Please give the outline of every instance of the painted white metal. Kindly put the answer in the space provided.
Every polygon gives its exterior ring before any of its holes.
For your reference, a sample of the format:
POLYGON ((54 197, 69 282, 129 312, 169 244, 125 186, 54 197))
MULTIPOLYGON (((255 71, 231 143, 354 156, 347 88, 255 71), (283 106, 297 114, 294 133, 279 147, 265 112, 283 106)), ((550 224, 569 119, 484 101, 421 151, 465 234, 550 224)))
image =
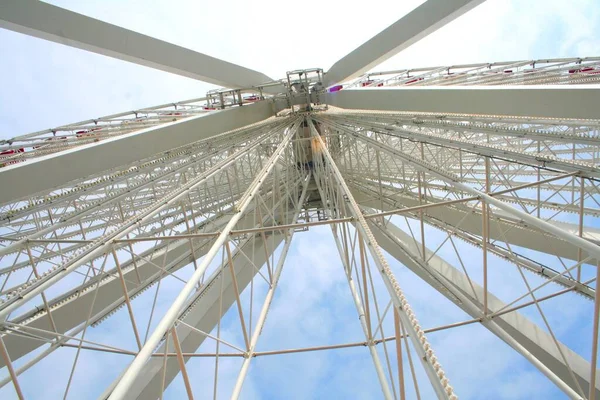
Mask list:
POLYGON ((336 231, 334 227, 332 230, 337 249, 345 269, 344 272, 346 276, 356 309, 359 315, 359 319, 368 344, 369 349, 380 385, 385 399, 391 399, 394 397, 391 391, 376 348, 371 337, 370 339, 365 314, 365 310, 360 300, 360 298, 350 272, 351 270, 350 266, 346 264, 343 249, 336 231))
POLYGON ((600 112, 596 106, 600 100, 600 89, 596 86, 581 85, 576 88, 565 86, 514 86, 506 87, 486 86, 452 87, 376 88, 350 89, 328 94, 325 99, 330 104, 341 108, 386 111, 407 111, 470 114, 485 114, 497 116, 513 116, 546 117, 559 119, 600 119, 600 112))
POLYGON ((77 13, 36 0, 24 0, 20 1, 8 1, 0 3, 0 27, 66 45, 150 67, 226 87, 250 87, 273 81, 269 77, 259 72, 200 53, 77 13))
MULTIPOLYGON (((592 381, 590 364, 516 311, 495 315, 507 306, 426 247, 424 232, 420 243, 384 220, 362 215, 368 206, 385 210, 421 206, 424 198, 427 210, 411 214, 428 224, 526 268, 590 299, 596 294, 592 281, 546 269, 544 264, 512 254, 510 244, 587 264, 600 257, 600 230, 584 216, 597 218, 598 144, 600 88, 580 84, 599 82, 599 58, 509 62, 415 69, 365 75, 336 93, 291 97, 285 95, 222 111, 207 110, 193 100, 91 120, 0 141, 0 188, 11 188, 0 192, 0 277, 9 276, 16 271, 29 273, 40 262, 52 267, 15 285, 5 278, 1 290, 5 353, 0 364, 12 372, 0 382, 0 387, 12 381, 18 387, 17 376, 72 339, 92 324, 101 322, 125 302, 122 284, 131 298, 168 274, 192 262, 196 270, 140 352, 120 351, 136 358, 101 397, 156 399, 180 371, 185 355, 196 351, 205 338, 196 331, 210 332, 243 289, 257 276, 264 261, 271 277, 274 249, 286 239, 263 309, 246 353, 232 397, 238 398, 293 235, 272 231, 267 241, 263 227, 276 221, 291 230, 298 216, 287 209, 294 203, 301 209, 306 194, 312 207, 334 214, 348 209, 371 254, 438 397, 456 398, 378 246, 383 248, 474 318, 532 363, 571 398, 585 398, 592 381), (309 166, 292 146, 291 118, 267 118, 293 104, 305 104, 308 98, 343 108, 373 112, 341 114, 335 107, 311 115, 324 123, 311 131, 326 157, 309 166), (69 272, 94 271, 93 263, 112 250, 130 250, 133 257, 120 265, 123 281, 111 269, 47 302, 44 292, 69 272), (223 243, 229 242, 233 228, 250 230, 232 258, 233 277, 216 271, 199 291, 199 279, 223 243), (483 199, 494 210, 485 235, 481 235, 483 214, 470 206, 483 199), (155 356, 175 344, 163 334, 177 328, 179 359, 155 356), (148 235, 162 238, 152 250, 134 252, 130 241, 150 240, 148 235), (40 294, 45 302, 17 318, 9 315, 40 294), (261 202, 272 207, 260 223, 252 218, 252 206, 261 202), (16 368, 10 364, 51 340, 53 344, 16 368), (300 195, 301 171, 312 169, 322 182, 309 181, 300 195), (433 203, 471 194, 470 203, 431 207, 433 203), (526 183, 533 193, 537 179, 537 193, 520 198, 507 193, 526 183), (542 219, 539 209, 555 215, 563 212, 578 216, 578 224, 567 217, 542 219), (419 149, 399 150, 403 143, 418 143, 421 159, 411 154, 419 149), (41 341, 14 334, 34 329, 41 341), (541 199, 539 189, 556 192, 556 198, 541 199), (554 178, 567 170, 569 181, 559 185, 554 178), (509 191, 489 193, 489 181, 509 191), (274 128, 259 138, 255 126, 274 128), (489 160, 495 164, 497 176, 489 177, 489 160), (224 282, 222 295, 212 282, 224 282), (164 271, 152 262, 163 259, 164 271), (18 258, 26 249, 29 260, 18 258)), ((25 1, 0 4, 0 27, 196 79, 236 87, 252 87, 272 80, 263 74, 41 2, 25 1)), ((430 0, 336 63, 325 76, 327 86, 353 78, 476 6, 484 0, 430 0)), ((392 398, 375 345, 366 337, 385 396, 392 398)), ((364 328, 364 309, 349 277, 350 288, 364 328)), ((264 92, 284 90, 273 81, 264 92)), ((599 378, 590 392, 599 396, 599 378)))
POLYGON ((584 239, 555 225, 544 220, 530 215, 479 190, 473 188, 460 182, 456 177, 453 177, 443 171, 437 170, 426 163, 406 154, 402 154, 394 149, 380 143, 370 138, 363 137, 360 139, 365 141, 387 153, 392 154, 404 160, 412 165, 417 169, 431 174, 443 180, 449 184, 464 191, 465 192, 479 197, 486 202, 538 228, 570 243, 584 250, 597 260, 600 260, 600 246, 584 239))
POLYGON ((169 328, 173 325, 187 298, 193 291, 209 264, 214 258, 222 246, 228 238, 229 233, 235 226, 245 210, 250 204, 264 180, 274 167, 277 160, 295 133, 297 125, 291 128, 284 141, 279 144, 277 151, 274 152, 269 161, 256 178, 249 192, 246 192, 245 201, 238 205, 238 209, 236 214, 234 214, 192 276, 173 302, 171 306, 152 334, 137 355, 110 395, 110 399, 116 400, 126 398, 128 391, 141 371, 144 365, 169 328))
POLYGON ((352 216, 357 221, 356 226, 369 251, 387 289, 395 307, 397 308, 404 327, 409 334, 410 339, 430 382, 433 389, 439 399, 457 400, 451 385, 424 334, 394 275, 386 261, 367 223, 334 161, 322 138, 311 121, 311 135, 319 142, 322 153, 337 185, 338 191, 345 195, 349 203, 348 208, 352 216))
MULTIPOLYGON (((507 158, 531 166, 548 167, 568 172, 582 172, 584 176, 596 178, 600 178, 600 170, 593 165, 575 162, 571 160, 562 159, 556 156, 532 153, 527 153, 511 147, 502 147, 491 145, 482 141, 454 138, 450 138, 446 135, 435 133, 425 132, 418 126, 412 129, 399 127, 394 125, 390 125, 367 122, 363 122, 361 125, 369 128, 376 132, 381 132, 385 134, 396 135, 402 138, 453 148, 457 148, 470 153, 490 156, 498 158, 507 158)), ((335 117, 332 121, 348 122, 347 119, 335 117)))
POLYGON ((599 83, 600 79, 600 57, 583 57, 578 58, 544 59, 497 62, 415 68, 391 71, 369 72, 356 81, 345 87, 418 86, 428 86, 435 85, 444 86, 467 85, 546 85, 599 83))
MULTIPOLYGON (((122 306, 122 299, 123 293, 119 286, 119 280, 111 273, 99 279, 100 283, 95 297, 97 279, 92 279, 84 285, 71 290, 60 296, 51 300, 50 305, 58 333, 65 333, 82 323, 86 320, 90 307, 94 302, 90 323, 94 324, 111 314, 106 308, 115 310, 122 306)), ((179 240, 168 243, 163 243, 152 248, 143 254, 144 259, 138 260, 135 266, 130 260, 122 265, 123 274, 128 283, 129 295, 133 296, 154 284, 165 274, 150 262, 158 260, 165 263, 165 270, 173 272, 190 263, 193 259, 188 240, 179 240), (141 277, 141 283, 137 284, 137 276, 141 277)), ((32 340, 22 336, 6 335, 4 340, 11 350, 11 357, 16 360, 45 343, 38 340, 32 340)), ((27 327, 46 330, 52 332, 46 309, 37 309, 16 318, 13 322, 27 327)), ((217 231, 227 224, 228 217, 221 217, 202 226, 203 230, 217 231)), ((199 258, 206 254, 208 240, 200 240, 195 243, 195 256, 199 258)), ((245 221, 240 221, 240 226, 250 226, 251 218, 247 217, 245 221)), ((38 334, 42 336, 53 340, 53 335, 38 334)), ((4 365, 0 361, 0 367, 4 365)))
MULTIPOLYGON (((245 379, 249 370, 252 357, 262 330, 280 278, 288 252, 290 248, 294 234, 294 229, 288 229, 284 235, 284 245, 279 257, 277 264, 273 273, 272 282, 268 290, 251 338, 247 356, 245 358, 235 383, 231 397, 232 400, 237 400, 240 396, 245 379)), ((303 185, 302 193, 298 202, 299 207, 295 210, 293 220, 296 220, 301 211, 305 201, 310 177, 310 173, 303 185)))
MULTIPOLYGON (((228 271, 224 275, 221 268, 207 280, 203 290, 195 295, 193 300, 200 299, 196 301, 189 301, 194 305, 186 308, 182 321, 204 332, 211 332, 222 316, 218 302, 222 301, 222 312, 225 313, 235 301, 231 276, 228 271), (223 295, 220 296, 220 279, 223 279, 223 295)), ((152 357, 143 367, 142 371, 128 391, 127 398, 143 400, 154 400, 161 396, 163 360, 159 357, 152 357)), ((233 257, 234 268, 238 285, 242 291, 256 275, 258 271, 251 265, 249 260, 242 256, 236 251, 233 257)), ((206 338, 185 325, 181 323, 177 328, 181 343, 182 351, 188 353, 196 351, 206 338)), ((260 266, 266 262, 262 238, 257 238, 255 243, 248 241, 242 246, 242 251, 251 257, 254 264, 260 266)), ((169 358, 166 368, 165 377, 165 388, 179 374, 179 367, 175 359, 169 358)), ((277 248, 283 239, 283 235, 277 233, 266 242, 269 254, 277 248)), ((115 380, 103 395, 105 399, 119 380, 115 380)), ((154 353, 164 352, 165 344, 163 342, 154 353)), ((172 348, 171 342, 168 348, 172 348)))
MULTIPOLYGON (((156 202, 122 223, 118 228, 99 237, 94 241, 85 246, 74 258, 67 259, 56 269, 50 272, 47 277, 42 277, 35 282, 31 281, 32 285, 20 288, 6 299, 0 307, 0 318, 4 317, 24 303, 54 284, 83 264, 108 251, 112 245, 113 241, 127 235, 139 227, 140 223, 150 220, 154 215, 169 208, 173 204, 185 198, 191 190, 197 188, 225 168, 231 165, 254 149, 260 146, 260 138, 255 140, 243 149, 231 155, 207 169, 193 180, 166 194, 160 201, 156 202)), ((242 209, 235 217, 236 223, 243 215, 242 209)), ((256 185, 250 193, 254 192, 260 185, 256 185)), ((275 164, 270 164, 271 169, 275 164)))
POLYGON ((142 130, 126 135, 39 158, 26 163, 11 165, 0 169, 0 187, 10 187, 11 190, 0 190, 0 204, 9 202, 63 185, 70 181, 114 168, 219 134, 265 120, 272 115, 271 106, 266 100, 256 104, 225 110, 142 130))
POLYGON ((327 72, 325 76, 325 83, 326 87, 355 78, 413 44, 482 3, 485 0, 427 0, 427 1, 335 63, 327 72))
MULTIPOLYGON (((550 236, 545 237, 543 241, 538 239, 537 232, 529 227, 520 220, 512 218, 508 215, 509 219, 501 218, 490 221, 490 231, 489 238, 496 241, 507 240, 510 244, 573 260, 577 259, 577 247, 563 240, 550 236), (503 235, 502 232, 510 232, 510 235, 503 235)), ((430 218, 431 222, 438 221, 446 226, 455 227, 460 223, 460 230, 476 236, 480 234, 481 214, 467 206, 456 205, 433 207, 426 211, 426 216, 430 218)), ((392 204, 402 204, 407 207, 414 207, 419 205, 418 200, 413 197, 397 193, 392 194, 387 189, 384 193, 383 211, 389 211, 395 209, 392 204)), ((358 185, 350 185, 351 189, 358 202, 362 205, 374 208, 381 208, 381 199, 376 196, 367 195, 358 185)), ((576 229, 576 225, 564 226, 559 227, 567 232, 576 229)))
MULTIPOLYGON (((483 290, 476 282, 470 282, 464 274, 440 257, 427 249, 428 254, 433 256, 425 263, 419 254, 421 244, 390 222, 386 222, 385 227, 374 220, 369 222, 376 239, 383 249, 474 318, 481 318, 483 290), (476 292, 473 296, 471 284, 476 292)), ((549 334, 516 311, 492 319, 482 320, 483 325, 530 361, 572 398, 581 398, 556 347, 549 334)), ((565 353, 570 364, 584 389, 589 388, 589 379, 590 363, 561 343, 561 350, 565 353)), ((491 310, 497 310, 504 307, 504 303, 492 294, 488 293, 488 302, 491 310)), ((597 391, 600 395, 600 384, 596 383, 597 391)))

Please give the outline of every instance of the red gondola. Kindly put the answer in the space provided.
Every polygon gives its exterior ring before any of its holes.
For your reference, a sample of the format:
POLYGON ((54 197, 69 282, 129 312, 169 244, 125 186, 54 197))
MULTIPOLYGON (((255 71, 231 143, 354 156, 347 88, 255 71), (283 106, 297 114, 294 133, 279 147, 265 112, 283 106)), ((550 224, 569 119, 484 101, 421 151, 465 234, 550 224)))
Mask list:
POLYGON ((16 149, 11 149, 0 152, 0 156, 8 156, 20 153, 22 153, 25 151, 24 148, 18 148, 16 149))
MULTIPOLYGON (((373 80, 369 80, 361 83, 361 87, 367 87, 372 85, 375 81, 373 80)), ((381 82, 374 86, 377 87, 381 87, 383 86, 383 82, 381 82)))
POLYGON ((416 82, 424 80, 424 78, 422 77, 419 77, 415 78, 411 80, 404 83, 406 85, 412 84, 416 82))
POLYGON ((582 67, 584 68, 572 69, 571 69, 568 71, 570 74, 575 73, 589 73, 589 72, 594 70, 594 68, 592 67, 582 67))
POLYGON ((25 161, 26 160, 18 160, 20 159, 14 160, 10 160, 5 162, 1 162, 2 161, 2 157, 8 157, 16 154, 25 152, 25 148, 16 148, 18 149, 13 149, 2 151, 0 152, 0 167, 4 167, 10 165, 18 163, 25 161))

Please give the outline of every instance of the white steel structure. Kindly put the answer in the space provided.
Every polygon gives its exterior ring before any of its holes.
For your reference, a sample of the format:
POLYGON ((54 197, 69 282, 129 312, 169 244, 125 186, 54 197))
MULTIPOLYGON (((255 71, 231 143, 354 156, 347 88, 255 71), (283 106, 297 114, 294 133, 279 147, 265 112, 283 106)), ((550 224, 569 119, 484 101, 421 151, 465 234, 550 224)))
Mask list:
POLYGON ((402 399, 418 397, 420 390, 443 399, 457 399, 450 381, 453 371, 444 371, 425 334, 479 323, 546 375, 548 380, 572 399, 600 399, 600 378, 597 367, 599 296, 596 289, 600 271, 600 107, 600 58, 513 61, 368 73, 376 65, 483 2, 479 0, 429 0, 324 71, 317 69, 291 71, 281 80, 79 14, 33 0, 0 2, 0 27, 223 86, 205 97, 89 120, 0 141, 0 347, 1 385, 23 399, 22 377, 53 352, 76 351, 63 397, 67 397, 81 354, 117 354, 130 360, 124 371, 107 371, 114 379, 98 397, 104 399, 157 399, 175 378, 180 378, 190 399, 195 395, 197 379, 185 367, 199 358, 214 360, 214 386, 200 390, 208 399, 217 395, 220 359, 238 358, 240 373, 230 389, 230 398, 238 398, 254 359, 309 351, 338 351, 359 345, 369 352, 381 390, 372 397, 402 399), (365 337, 361 341, 294 349, 256 350, 294 237, 321 224, 331 229, 365 337), (471 317, 466 320, 425 330, 418 321, 387 259, 396 259, 471 317), (541 305, 546 301, 575 293, 594 306, 589 314, 591 353, 586 358, 560 342, 541 305), (489 291, 488 268, 515 269, 526 289, 511 299, 502 300, 489 291), (88 339, 89 332, 120 310, 129 316, 119 335, 128 336, 132 347, 126 348, 88 339), (223 338, 220 321, 229 309, 239 321, 242 343, 233 343, 223 338), (167 305, 161 308, 160 284, 168 280, 179 285, 167 305), (520 312, 527 307, 538 310, 543 324, 537 325, 520 312), (141 313, 135 299, 143 299, 146 311, 141 313), (211 351, 198 351, 209 341, 211 351))

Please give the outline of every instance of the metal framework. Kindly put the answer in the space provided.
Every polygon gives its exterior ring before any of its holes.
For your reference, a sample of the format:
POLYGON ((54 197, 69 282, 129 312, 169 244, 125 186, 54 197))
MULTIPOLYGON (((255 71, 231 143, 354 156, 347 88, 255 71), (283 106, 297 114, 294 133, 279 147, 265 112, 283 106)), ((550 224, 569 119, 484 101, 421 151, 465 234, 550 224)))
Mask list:
POLYGON ((86 357, 113 355, 128 363, 122 371, 107 371, 107 385, 92 395, 104 399, 157 399, 172 385, 182 385, 188 398, 222 396, 221 365, 227 360, 238 360, 238 378, 225 388, 233 400, 243 396, 243 386, 256 358, 366 347, 381 390, 371 396, 389 399, 458 397, 428 337, 479 323, 530 363, 571 399, 600 399, 600 374, 597 369, 600 296, 596 290, 600 272, 600 113, 600 57, 520 61, 364 73, 479 4, 482 0, 429 0, 323 72, 320 68, 291 71, 281 80, 44 3, 27 0, 0 3, 0 27, 225 86, 200 98, 102 117, 0 141, 0 387, 1 396, 23 398, 32 391, 22 383, 55 354, 70 354, 69 372, 62 393, 67 398, 86 357), (363 335, 357 341, 261 351, 260 341, 295 237, 315 229, 330 229, 363 335), (423 329, 398 277, 401 264, 465 313, 469 319, 423 329), (587 312, 584 330, 591 348, 572 350, 547 312, 560 300, 575 297, 587 312), (191 367, 209 359, 211 385, 200 387, 191 367), (100 332, 110 318, 119 318, 119 340, 100 332), (493 295, 498 276, 510 277, 511 294, 493 295), (237 333, 229 336, 223 330, 223 320, 236 321, 237 333))

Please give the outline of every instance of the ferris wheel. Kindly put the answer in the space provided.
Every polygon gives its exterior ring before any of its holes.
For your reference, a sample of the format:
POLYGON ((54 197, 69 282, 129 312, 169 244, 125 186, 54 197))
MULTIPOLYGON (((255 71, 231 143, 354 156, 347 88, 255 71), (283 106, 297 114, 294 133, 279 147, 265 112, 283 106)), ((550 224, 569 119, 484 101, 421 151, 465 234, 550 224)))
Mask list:
MULTIPOLYGON (((600 268, 600 57, 525 60, 376 71, 374 67, 481 4, 484 0, 428 0, 328 68, 288 70, 280 79, 42 2, 25 0, 0 3, 0 27, 51 41, 218 85, 203 97, 101 117, 0 140, 0 393, 9 398, 44 397, 44 388, 35 384, 37 373, 56 374, 57 393, 66 399, 77 382, 90 382, 89 369, 96 369, 84 397, 107 399, 245 398, 249 377, 262 374, 266 388, 278 366, 265 360, 327 353, 362 355, 359 363, 338 366, 361 369, 360 379, 376 382, 365 396, 384 399, 458 399, 461 387, 453 384, 453 357, 461 357, 458 343, 440 346, 454 350, 436 352, 437 345, 469 326, 478 326, 541 373, 569 398, 593 400, 600 397, 600 376, 597 365, 600 296, 596 291, 600 268), (448 323, 431 327, 420 322, 417 302, 440 299, 448 323), (324 318, 300 314, 306 301, 336 310, 351 306, 354 319, 328 312, 324 318), (581 329, 568 332, 551 310, 572 306, 581 329), (323 298, 314 299, 316 276, 339 280, 323 298), (325 328, 331 341, 314 345, 301 338, 325 328), (269 326, 287 330, 289 346, 278 347, 269 326), (427 285, 432 294, 411 297, 409 288, 416 280, 427 285), (277 308, 277 300, 293 292, 297 310, 277 308)), ((283 372, 299 377, 320 372, 298 367, 283 372)), ((486 352, 477 367, 483 372, 489 360, 486 352)))

